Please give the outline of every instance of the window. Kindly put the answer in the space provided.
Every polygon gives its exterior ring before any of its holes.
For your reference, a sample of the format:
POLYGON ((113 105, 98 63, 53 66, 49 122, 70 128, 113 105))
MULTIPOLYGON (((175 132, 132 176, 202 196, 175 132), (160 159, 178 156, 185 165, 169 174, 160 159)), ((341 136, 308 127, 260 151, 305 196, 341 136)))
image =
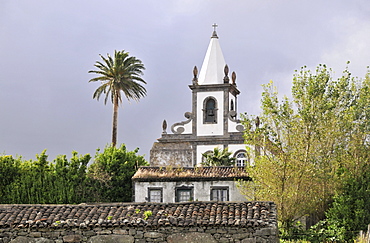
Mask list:
POLYGON ((241 167, 245 167, 247 165, 248 159, 247 155, 245 151, 240 151, 238 152, 237 152, 235 157, 236 159, 236 166, 241 167))
POLYGON ((184 202, 193 201, 193 189, 189 187, 179 187, 181 188, 176 188, 176 195, 175 201, 178 202, 184 202))
POLYGON ((151 202, 161 202, 163 201, 163 197, 162 196, 163 192, 162 188, 148 188, 148 201, 151 202))
POLYGON ((231 100, 231 105, 229 106, 231 106, 230 110, 233 111, 234 109, 234 102, 235 101, 231 100))
POLYGON ((203 113, 204 111, 204 123, 217 123, 217 106, 215 98, 209 97, 205 99, 203 113))
POLYGON ((229 191, 228 187, 215 187, 211 189, 211 201, 228 201, 229 199, 228 191, 229 191))

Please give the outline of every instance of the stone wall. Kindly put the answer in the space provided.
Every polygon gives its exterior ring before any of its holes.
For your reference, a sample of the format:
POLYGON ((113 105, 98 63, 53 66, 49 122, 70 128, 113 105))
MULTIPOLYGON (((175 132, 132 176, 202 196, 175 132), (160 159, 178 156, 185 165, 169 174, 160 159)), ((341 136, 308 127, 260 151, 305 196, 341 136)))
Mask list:
POLYGON ((157 142, 154 143, 152 148, 150 151, 150 162, 151 166, 166 167, 166 166, 179 167, 179 166, 184 167, 189 167, 193 166, 193 161, 192 157, 193 151, 191 144, 188 142, 183 142, 177 141, 179 142, 165 142, 161 143, 157 142))
POLYGON ((82 228, 72 227, 60 228, 56 227, 36 228, 0 228, 0 243, 61 243, 68 242, 72 243, 76 242, 103 243, 113 242, 118 243, 133 243, 156 242, 187 243, 192 242, 213 243, 220 242, 227 243, 231 242, 254 243, 274 243, 278 242, 278 233, 276 227, 262 227, 250 225, 246 227, 202 226, 181 227, 169 226, 160 227, 156 228, 152 227, 106 227, 82 228))

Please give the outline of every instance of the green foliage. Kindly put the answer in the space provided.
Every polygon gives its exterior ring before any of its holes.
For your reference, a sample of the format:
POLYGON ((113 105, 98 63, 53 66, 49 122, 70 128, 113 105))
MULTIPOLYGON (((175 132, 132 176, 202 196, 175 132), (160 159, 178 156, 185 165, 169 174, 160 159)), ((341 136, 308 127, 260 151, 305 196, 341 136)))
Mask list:
POLYGON ((254 157, 254 166, 247 168, 254 183, 253 187, 255 200, 270 200, 277 203, 281 230, 289 233, 298 218, 310 214, 315 213, 322 218, 333 196, 340 191, 342 181, 350 175, 354 175, 361 169, 361 165, 368 162, 368 155, 370 151, 368 147, 370 127, 370 83, 368 75, 365 80, 356 79, 351 77, 351 73, 346 68, 341 77, 336 80, 332 79, 332 71, 324 65, 319 65, 314 73, 304 67, 294 74, 292 90, 292 101, 285 97, 280 101, 278 93, 272 82, 263 86, 264 90, 262 94, 262 112, 258 118, 251 116, 245 117, 244 124, 246 128, 245 139, 250 148, 250 157, 254 157))
POLYGON ((279 242, 282 243, 310 243, 310 241, 304 240, 290 240, 280 239, 279 242))
POLYGON ((144 211, 144 220, 147 220, 151 215, 152 217, 153 212, 152 214, 152 211, 148 210, 149 211, 144 211))
POLYGON ((235 158, 231 157, 230 157, 232 153, 228 151, 228 148, 222 149, 222 150, 217 147, 211 152, 207 153, 203 153, 202 155, 204 159, 204 162, 200 163, 204 166, 231 166, 235 164, 235 158))
POLYGON ((138 149, 128 152, 123 144, 120 148, 115 148, 107 147, 102 154, 97 152, 95 162, 88 167, 91 156, 88 154, 82 156, 73 150, 72 157, 68 160, 65 155, 58 156, 53 162, 49 162, 45 151, 36 156, 36 160, 23 161, 21 157, 16 159, 11 156, 6 155, 0 156, 0 203, 7 204, 37 204, 42 203, 69 204, 87 202, 105 202, 130 201, 132 196, 131 178, 139 166, 148 164, 143 157, 136 154, 138 149))
POLYGON ((150 165, 145 160, 143 156, 137 155, 138 149, 131 151, 127 151, 126 146, 122 144, 119 148, 107 146, 102 153, 97 150, 94 163, 89 167, 88 176, 95 188, 99 188, 95 194, 94 197, 96 201, 107 202, 128 202, 132 200, 132 185, 131 178, 140 166, 150 165))
POLYGON ((344 182, 341 192, 334 197, 334 201, 331 208, 326 212, 328 224, 331 228, 340 229, 335 233, 343 239, 348 241, 353 239, 358 236, 359 231, 361 230, 365 231, 370 221, 370 207, 369 203, 370 199, 370 164, 364 164, 361 170, 359 170, 358 174, 348 177, 344 182))
POLYGON ((55 187, 60 188, 59 198, 58 201, 62 203, 77 202, 82 202, 86 201, 89 196, 86 192, 85 188, 88 186, 87 172, 87 166, 91 158, 89 154, 83 156, 79 156, 77 152, 73 151, 72 154, 72 158, 68 161, 65 155, 60 155, 54 160, 53 167, 55 178, 54 183, 55 187))
POLYGON ((47 161, 46 151, 41 152, 43 153, 36 155, 36 160, 22 161, 21 158, 15 160, 10 156, 4 156, 0 157, 1 168, 8 170, 2 178, 0 188, 2 195, 0 198, 0 203, 25 203, 29 204, 36 203, 76 203, 84 199, 84 186, 86 178, 86 166, 90 159, 90 155, 80 156, 74 151, 70 162, 63 156, 58 156, 53 163, 47 161))
POLYGON ((105 102, 106 103, 110 94, 112 104, 116 96, 122 103, 122 97, 121 92, 125 95, 127 99, 139 100, 142 97, 146 95, 146 88, 139 83, 147 84, 141 77, 145 68, 141 61, 135 57, 129 56, 129 52, 121 51, 115 51, 113 58, 107 53, 107 58, 101 55, 100 56, 104 62, 97 61, 94 66, 99 70, 92 70, 88 73, 94 73, 100 76, 90 80, 89 82, 102 82, 102 85, 94 92, 93 98, 99 99, 102 93, 106 95, 105 102))
POLYGON ((320 221, 315 225, 311 227, 307 230, 305 239, 309 240, 311 242, 348 242, 343 238, 343 234, 345 230, 343 227, 337 227, 336 225, 328 224, 328 220, 323 220, 321 221, 320 221))
POLYGON ((14 159, 12 156, 8 155, 7 155, 0 156, 0 202, 5 201, 8 196, 7 193, 7 185, 8 185, 14 182, 14 180, 18 177, 20 173, 19 168, 20 160, 22 159, 14 159))
POLYGON ((326 229, 334 235, 340 240, 344 242, 354 240, 358 235, 360 230, 366 230, 370 220, 370 207, 369 203, 370 197, 370 166, 369 162, 370 158, 369 144, 370 128, 369 120, 370 114, 370 106, 369 102, 370 98, 370 72, 368 72, 364 80, 358 84, 358 93, 354 103, 352 112, 354 119, 351 133, 351 137, 346 145, 344 158, 347 163, 338 170, 338 175, 340 175, 342 181, 340 189, 334 197, 332 205, 326 213, 326 229))

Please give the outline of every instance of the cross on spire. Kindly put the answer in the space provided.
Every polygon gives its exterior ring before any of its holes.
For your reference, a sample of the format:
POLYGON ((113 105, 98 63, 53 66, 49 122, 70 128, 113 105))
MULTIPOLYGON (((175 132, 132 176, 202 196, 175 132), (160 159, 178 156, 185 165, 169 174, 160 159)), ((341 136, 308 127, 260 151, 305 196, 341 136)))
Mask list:
POLYGON ((218 38, 216 31, 216 29, 218 26, 215 22, 212 26, 214 29, 213 33, 211 38, 218 38))
POLYGON ((219 26, 215 23, 211 26, 215 29, 213 30, 216 31, 216 28, 219 26))

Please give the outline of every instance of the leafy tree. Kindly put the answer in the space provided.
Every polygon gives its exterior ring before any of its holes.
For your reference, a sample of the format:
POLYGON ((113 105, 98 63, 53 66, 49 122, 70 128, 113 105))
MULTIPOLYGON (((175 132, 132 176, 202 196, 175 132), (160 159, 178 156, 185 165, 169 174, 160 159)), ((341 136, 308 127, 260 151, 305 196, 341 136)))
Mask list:
POLYGON ((10 156, 4 156, 0 157, 0 162, 4 175, 1 180, 0 191, 3 195, 0 198, 0 203, 25 203, 29 204, 36 203, 79 203, 85 201, 85 188, 87 179, 86 172, 86 167, 90 159, 90 155, 78 156, 77 152, 72 152, 73 156, 69 162, 64 154, 55 158, 54 163, 48 162, 45 149, 40 155, 36 155, 36 160, 23 161, 20 159, 14 159, 10 156))
POLYGON ((358 94, 358 98, 355 104, 354 115, 357 119, 352 128, 351 139, 346 148, 346 155, 352 163, 350 167, 344 167, 339 171, 343 181, 339 192, 335 195, 333 204, 326 213, 327 219, 327 228, 335 230, 335 234, 345 241, 351 241, 357 236, 360 230, 367 230, 367 226, 370 221, 370 207, 369 203, 370 197, 370 151, 370 139, 369 124, 370 106, 369 102, 370 98, 370 74, 369 72, 361 84, 358 94))
POLYGON ((107 146, 102 153, 98 150, 96 154, 94 163, 89 168, 88 176, 91 180, 92 191, 91 195, 95 201, 108 202, 128 202, 132 200, 132 185, 131 178, 135 173, 139 166, 144 166, 149 165, 145 160, 143 156, 137 155, 138 149, 131 151, 127 151, 126 147, 123 143, 119 148, 107 146))
POLYGON ((103 152, 97 151, 94 163, 88 166, 91 157, 89 154, 81 155, 74 151, 72 153, 72 157, 68 160, 66 155, 59 155, 52 163, 47 160, 47 155, 45 150, 40 154, 36 156, 36 160, 23 161, 19 158, 15 159, 11 156, 0 156, 0 199, 0 203, 22 204, 59 203, 69 204, 87 202, 119 202, 132 200, 132 185, 131 178, 139 166, 148 165, 143 156, 137 155, 138 149, 128 152, 124 144, 118 148, 107 146, 103 152))
POLYGON ((370 197, 370 165, 364 165, 362 170, 359 175, 346 179, 341 192, 334 197, 334 201, 331 208, 327 212, 327 218, 328 228, 332 228, 336 229, 335 234, 339 236, 344 240, 348 242, 358 236, 360 230, 366 231, 370 220, 370 207, 369 203, 370 197))
POLYGON ((249 167, 248 171, 254 182, 254 197, 259 200, 271 200, 277 203, 282 230, 288 233, 294 223, 300 217, 310 213, 317 212, 322 218, 332 197, 340 188, 340 182, 347 174, 340 173, 344 168, 353 174, 360 169, 362 164, 368 162, 363 160, 365 155, 369 150, 365 148, 368 138, 369 130, 369 81, 352 78, 349 70, 345 69, 342 76, 335 81, 332 77, 332 71, 324 65, 319 65, 314 73, 304 67, 294 74, 292 90, 292 102, 286 96, 280 101, 278 93, 272 82, 264 86, 264 90, 262 94, 262 112, 257 121, 253 116, 245 117, 244 124, 247 128, 245 134, 246 142, 250 148, 249 152, 255 155, 255 166, 249 167))
POLYGON ((98 81, 102 83, 96 90, 93 95, 93 98, 98 100, 102 94, 106 94, 105 101, 106 105, 109 95, 113 104, 113 115, 112 138, 112 146, 116 146, 117 136, 117 124, 119 103, 122 103, 122 92, 128 100, 133 100, 137 101, 146 95, 146 88, 141 84, 147 84, 141 77, 143 74, 144 66, 141 61, 135 57, 129 55, 129 53, 124 51, 115 51, 113 59, 108 53, 107 58, 100 55, 103 61, 104 62, 97 61, 94 66, 99 70, 90 70, 89 73, 94 73, 99 75, 88 82, 94 82, 98 81))
POLYGON ((53 183, 52 172, 52 168, 50 164, 47 159, 46 149, 40 154, 36 154, 36 160, 24 161, 21 165, 20 169, 21 171, 20 175, 15 182, 13 186, 14 189, 11 195, 13 196, 14 203, 24 203, 28 204, 39 203, 54 203, 52 198, 54 194, 52 183, 53 183))
POLYGON ((13 183, 15 179, 19 176, 20 172, 19 168, 21 159, 20 158, 16 159, 15 159, 10 155, 4 155, 0 157, 0 203, 6 203, 8 199, 7 186, 8 185, 13 183))
POLYGON ((54 177, 53 181, 53 185, 57 194, 55 195, 56 199, 56 203, 75 203, 86 202, 88 196, 86 190, 87 185, 88 187, 87 169, 87 165, 92 157, 88 154, 83 156, 79 156, 77 152, 73 150, 72 154, 72 158, 68 161, 65 155, 61 155, 57 157, 54 161, 53 165, 54 177))
POLYGON ((230 157, 232 153, 228 151, 228 148, 222 149, 222 150, 217 147, 216 146, 212 152, 204 153, 202 155, 204 159, 204 162, 200 163, 204 166, 230 166, 235 164, 235 158, 231 157, 230 157))

